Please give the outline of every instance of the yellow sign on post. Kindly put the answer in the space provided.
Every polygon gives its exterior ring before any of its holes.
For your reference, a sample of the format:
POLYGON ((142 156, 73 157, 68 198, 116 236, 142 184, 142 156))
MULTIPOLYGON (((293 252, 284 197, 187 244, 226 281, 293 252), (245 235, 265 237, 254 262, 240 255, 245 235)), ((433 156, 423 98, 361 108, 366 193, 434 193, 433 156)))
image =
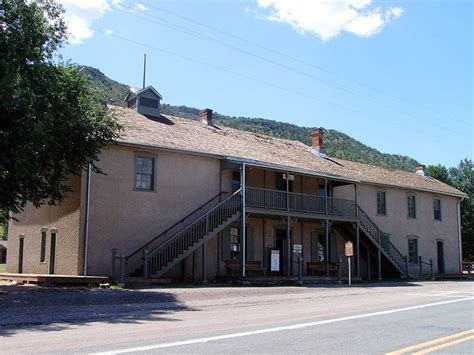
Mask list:
POLYGON ((349 241, 345 243, 345 256, 349 257, 354 255, 353 248, 353 243, 350 241, 349 241))

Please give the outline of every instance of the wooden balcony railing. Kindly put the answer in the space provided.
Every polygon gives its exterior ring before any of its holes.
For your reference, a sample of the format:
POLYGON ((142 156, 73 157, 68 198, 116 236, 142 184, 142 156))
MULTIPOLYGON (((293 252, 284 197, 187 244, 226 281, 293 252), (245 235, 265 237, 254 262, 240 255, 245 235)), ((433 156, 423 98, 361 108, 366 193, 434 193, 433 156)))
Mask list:
POLYGON ((293 212, 311 213, 320 215, 356 218, 356 206, 355 201, 307 194, 295 193, 261 188, 246 187, 246 207, 276 210, 285 210, 293 212))

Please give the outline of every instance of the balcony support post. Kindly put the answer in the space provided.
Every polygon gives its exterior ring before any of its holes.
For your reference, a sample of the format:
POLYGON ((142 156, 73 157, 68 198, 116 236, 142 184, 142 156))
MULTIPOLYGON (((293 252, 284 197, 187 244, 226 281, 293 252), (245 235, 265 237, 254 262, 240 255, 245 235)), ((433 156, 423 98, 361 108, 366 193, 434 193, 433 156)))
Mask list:
POLYGON ((358 200, 357 185, 358 184, 354 183, 354 193, 355 197, 354 195, 355 207, 355 215, 358 220, 358 200))
POLYGON ((328 213, 328 181, 329 180, 325 179, 325 190, 324 195, 325 193, 324 197, 325 205, 325 214, 327 217, 328 213))
POLYGON ((329 264, 329 228, 330 224, 329 220, 326 220, 325 223, 325 249, 326 273, 326 277, 329 277, 330 275, 329 264))
POLYGON ((245 256, 246 248, 246 165, 242 164, 240 172, 242 203, 242 210, 241 219, 240 234, 241 238, 240 249, 240 273, 241 277, 246 277, 246 254, 245 256))
POLYGON ((359 222, 357 222, 356 225, 356 255, 355 259, 356 267, 356 273, 357 277, 360 277, 360 229, 359 222))
POLYGON ((206 284, 208 282, 207 277, 207 242, 204 242, 202 246, 202 283, 206 284))
POLYGON ((289 181, 290 181, 289 177, 289 173, 287 170, 286 175, 286 202, 287 212, 288 212, 286 217, 287 223, 287 252, 287 276, 291 278, 291 221, 289 213, 290 209, 289 181))
POLYGON ((380 243, 378 247, 377 260, 377 266, 378 276, 378 280, 382 280, 381 260, 381 254, 380 243))
POLYGON ((366 247, 367 251, 367 280, 370 281, 371 279, 371 268, 370 251, 368 246, 366 247))

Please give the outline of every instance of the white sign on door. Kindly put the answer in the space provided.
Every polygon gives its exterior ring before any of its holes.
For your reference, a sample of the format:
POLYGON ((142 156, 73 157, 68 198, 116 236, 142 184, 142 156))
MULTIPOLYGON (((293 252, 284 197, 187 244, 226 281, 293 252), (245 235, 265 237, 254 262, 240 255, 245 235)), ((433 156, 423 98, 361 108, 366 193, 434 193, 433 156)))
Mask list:
POLYGON ((271 271, 280 271, 280 250, 271 250, 271 271))

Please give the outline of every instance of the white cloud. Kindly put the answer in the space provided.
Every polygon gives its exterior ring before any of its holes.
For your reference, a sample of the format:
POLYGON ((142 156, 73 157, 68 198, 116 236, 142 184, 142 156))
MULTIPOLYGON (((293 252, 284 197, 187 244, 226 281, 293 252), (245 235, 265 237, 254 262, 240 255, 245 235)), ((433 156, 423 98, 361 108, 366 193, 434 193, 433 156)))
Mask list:
POLYGON ((106 35, 109 36, 113 34, 113 30, 109 29, 108 28, 105 32, 106 35))
POLYGON ((145 11, 147 10, 146 6, 140 3, 138 3, 135 5, 135 9, 141 11, 145 11))
MULTIPOLYGON (((65 14, 65 20, 68 26, 69 38, 69 42, 72 44, 78 44, 93 36, 94 31, 90 28, 93 22, 103 17, 111 8, 107 0, 59 0, 58 2, 62 4, 66 11, 65 14)), ((122 0, 112 0, 112 4, 119 5, 122 0)))
POLYGON ((329 40, 337 36, 344 31, 349 32, 362 37, 368 37, 381 31, 383 27, 394 19, 400 17, 404 10, 400 7, 391 7, 387 9, 372 6, 372 0, 257 0, 258 7, 266 19, 289 24, 295 29, 304 33, 311 33, 316 35, 325 41, 329 40))

